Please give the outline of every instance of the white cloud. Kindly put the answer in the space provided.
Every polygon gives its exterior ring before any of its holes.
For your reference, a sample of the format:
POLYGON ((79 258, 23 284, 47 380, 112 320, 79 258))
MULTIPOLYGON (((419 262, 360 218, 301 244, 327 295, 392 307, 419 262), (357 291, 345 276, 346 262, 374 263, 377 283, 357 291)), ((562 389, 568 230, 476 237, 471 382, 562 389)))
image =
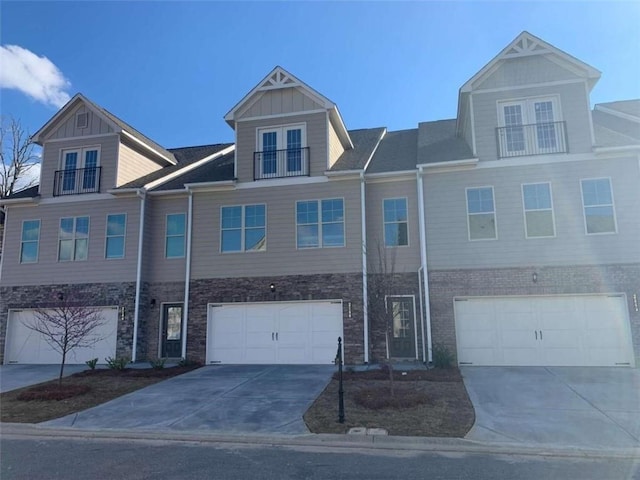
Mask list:
POLYGON ((59 108, 69 100, 70 96, 66 90, 70 87, 70 83, 58 68, 46 57, 37 55, 25 48, 15 45, 0 45, 0 88, 15 89, 20 91, 39 102, 59 108))

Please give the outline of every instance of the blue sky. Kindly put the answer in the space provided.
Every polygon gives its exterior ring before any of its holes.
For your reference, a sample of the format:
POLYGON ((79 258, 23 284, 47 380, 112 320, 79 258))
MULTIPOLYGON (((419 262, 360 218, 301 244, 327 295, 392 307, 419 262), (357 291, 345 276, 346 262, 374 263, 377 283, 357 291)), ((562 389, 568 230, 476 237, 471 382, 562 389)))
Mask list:
POLYGON ((338 104, 348 129, 385 126, 392 130, 415 128, 418 122, 456 117, 458 88, 524 29, 600 70, 603 76, 592 92, 592 103, 640 97, 640 2, 605 1, 527 2, 450 1, 446 2, 126 2, 0 2, 2 58, 0 69, 1 114, 17 117, 32 134, 50 118, 65 99, 79 91, 166 147, 173 147, 232 141, 233 133, 222 117, 276 65, 280 65, 338 104), (8 51, 14 61, 25 61, 27 71, 8 67, 8 51))

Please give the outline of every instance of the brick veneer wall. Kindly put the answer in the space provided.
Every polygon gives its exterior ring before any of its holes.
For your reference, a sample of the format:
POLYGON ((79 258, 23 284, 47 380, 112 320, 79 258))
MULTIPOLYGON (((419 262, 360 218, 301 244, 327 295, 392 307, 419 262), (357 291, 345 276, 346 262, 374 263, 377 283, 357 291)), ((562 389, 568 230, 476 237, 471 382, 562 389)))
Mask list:
MULTIPOLYGON (((131 358, 135 301, 135 282, 128 283, 88 284, 58 285, 24 286, 4 287, 0 289, 0 363, 4 363, 4 351, 9 309, 21 309, 51 306, 55 305, 57 293, 61 291, 66 298, 90 299, 93 306, 120 306, 118 323, 116 356, 131 358)), ((105 359, 100 359, 101 363, 105 359)))
POLYGON ((429 272, 431 317, 434 344, 439 343, 444 344, 454 355, 456 351, 456 339, 454 315, 454 297, 461 296, 555 295, 570 294, 626 293, 633 345, 636 358, 640 360, 640 312, 636 312, 633 300, 634 293, 640 297, 640 264, 617 264, 619 265, 538 267, 534 266, 517 268, 448 270, 434 270, 429 272), (537 282, 533 281, 533 272, 537 274, 537 282))

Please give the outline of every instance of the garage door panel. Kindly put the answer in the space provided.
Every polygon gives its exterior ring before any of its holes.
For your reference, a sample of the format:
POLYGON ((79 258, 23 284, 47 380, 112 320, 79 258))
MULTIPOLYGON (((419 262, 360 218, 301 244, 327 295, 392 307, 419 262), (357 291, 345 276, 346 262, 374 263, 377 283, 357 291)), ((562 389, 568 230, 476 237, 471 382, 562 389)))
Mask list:
POLYGON ((521 366, 532 365, 539 365, 538 352, 537 348, 532 348, 521 347, 517 348, 502 348, 502 357, 498 359, 499 363, 503 365, 521 366))
POLYGON ((458 338, 458 342, 461 347, 466 348, 492 348, 496 343, 496 338, 494 330, 484 330, 480 331, 476 330, 466 331, 459 331, 458 338))

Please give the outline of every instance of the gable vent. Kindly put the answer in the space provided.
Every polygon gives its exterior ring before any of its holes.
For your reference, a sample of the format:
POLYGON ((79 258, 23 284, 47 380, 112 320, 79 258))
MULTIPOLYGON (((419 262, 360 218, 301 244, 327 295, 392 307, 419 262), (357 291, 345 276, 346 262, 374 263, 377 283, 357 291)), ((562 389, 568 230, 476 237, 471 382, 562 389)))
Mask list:
POLYGON ((89 114, 90 113, 87 112, 83 113, 78 113, 76 116, 76 128, 83 129, 88 127, 88 122, 89 114))

